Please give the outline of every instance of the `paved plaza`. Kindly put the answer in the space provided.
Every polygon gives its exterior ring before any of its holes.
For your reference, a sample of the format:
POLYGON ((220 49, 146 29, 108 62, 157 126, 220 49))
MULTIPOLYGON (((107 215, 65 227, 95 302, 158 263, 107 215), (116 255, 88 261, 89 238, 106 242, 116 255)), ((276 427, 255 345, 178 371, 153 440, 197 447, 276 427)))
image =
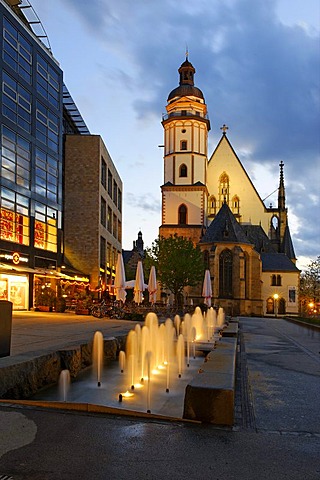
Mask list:
MULTIPOLYGON (((179 421, 165 421, 141 418, 130 418, 117 415, 102 415, 50 410, 13 404, 0 406, 0 479, 74 480, 78 479, 119 480, 130 478, 138 479, 181 479, 252 480, 259 479, 320 480, 320 426, 319 403, 320 367, 320 332, 282 319, 239 318, 240 336, 237 360, 236 421, 233 428, 220 428, 210 425, 179 421)), ((133 326, 131 321, 99 319, 71 314, 44 314, 37 311, 13 314, 13 324, 11 357, 18 362, 20 358, 58 349, 91 338, 97 329, 107 336, 115 336, 127 333, 133 326)))

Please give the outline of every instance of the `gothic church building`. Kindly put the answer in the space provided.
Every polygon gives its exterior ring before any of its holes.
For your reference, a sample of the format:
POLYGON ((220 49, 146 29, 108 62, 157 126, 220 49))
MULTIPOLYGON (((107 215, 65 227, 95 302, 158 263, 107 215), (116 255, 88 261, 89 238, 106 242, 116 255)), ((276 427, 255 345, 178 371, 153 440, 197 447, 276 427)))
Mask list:
MULTIPOLYGON (((164 183, 161 187, 162 195, 162 223, 159 230, 160 237, 179 235, 190 239, 199 246, 204 255, 205 267, 210 270, 212 285, 212 304, 223 307, 229 315, 257 315, 298 314, 299 271, 295 264, 296 260, 288 224, 284 182, 283 162, 280 162, 280 172, 277 207, 266 207, 255 188, 227 137, 227 126, 222 126, 222 136, 212 155, 208 158, 208 136, 210 125, 204 95, 194 84, 195 67, 186 59, 179 68, 180 79, 179 86, 170 92, 167 100, 166 113, 162 120, 164 131, 164 183)), ((200 286, 187 292, 197 304, 202 301, 200 286)))

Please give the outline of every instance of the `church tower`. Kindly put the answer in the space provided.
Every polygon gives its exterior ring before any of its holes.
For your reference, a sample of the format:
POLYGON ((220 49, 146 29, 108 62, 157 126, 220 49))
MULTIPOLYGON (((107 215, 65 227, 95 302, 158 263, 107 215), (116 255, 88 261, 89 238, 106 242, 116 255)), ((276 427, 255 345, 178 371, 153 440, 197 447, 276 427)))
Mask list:
POLYGON ((195 69, 187 57, 178 70, 180 77, 179 86, 170 92, 168 97, 166 109, 167 113, 163 116, 162 123, 164 130, 164 183, 161 188, 162 192, 162 224, 159 231, 160 236, 166 237, 176 234, 189 238, 197 243, 200 239, 207 225, 206 217, 207 203, 207 189, 206 184, 208 133, 210 129, 210 124, 207 113, 207 108, 202 91, 194 85, 194 79, 195 69))

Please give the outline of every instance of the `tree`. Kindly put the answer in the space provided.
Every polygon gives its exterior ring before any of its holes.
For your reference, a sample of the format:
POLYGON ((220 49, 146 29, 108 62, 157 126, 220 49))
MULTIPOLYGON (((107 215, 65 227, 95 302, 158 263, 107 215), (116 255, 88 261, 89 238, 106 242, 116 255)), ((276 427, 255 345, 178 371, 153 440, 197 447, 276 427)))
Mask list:
POLYGON ((312 310, 320 311, 317 307, 317 303, 319 308, 320 296, 320 255, 315 260, 310 263, 305 271, 301 273, 300 284, 300 292, 299 292, 302 309, 304 311, 309 311, 311 305, 313 305, 312 310))
POLYGON ((199 247, 194 245, 192 241, 177 235, 166 238, 160 237, 153 242, 151 248, 146 249, 146 255, 145 262, 146 266, 151 265, 155 265, 157 272, 157 277, 163 288, 170 290, 174 295, 176 304, 180 303, 179 300, 185 286, 196 286, 202 281, 204 273, 204 266, 203 257, 199 247))

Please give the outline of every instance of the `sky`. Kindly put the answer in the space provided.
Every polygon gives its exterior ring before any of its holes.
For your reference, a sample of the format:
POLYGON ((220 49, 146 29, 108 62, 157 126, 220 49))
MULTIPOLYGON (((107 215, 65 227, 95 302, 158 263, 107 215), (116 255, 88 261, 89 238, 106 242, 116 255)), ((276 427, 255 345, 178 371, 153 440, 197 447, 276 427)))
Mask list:
POLYGON ((123 181, 123 248, 130 251, 140 229, 143 235, 144 246, 148 248, 157 237, 161 219, 161 187, 163 180, 163 131, 161 121, 168 95, 179 83, 178 69, 184 60, 188 49, 190 61, 196 69, 195 85, 203 91, 210 119, 209 159, 220 139, 222 124, 228 124, 228 138, 266 206, 276 205, 279 180, 279 162, 283 161, 289 224, 299 268, 303 269, 320 254, 320 211, 319 207, 320 185, 320 2, 316 0, 134 0, 29 0, 40 19, 47 34, 54 57, 58 60, 64 73, 64 80, 91 133, 100 134, 123 181))

